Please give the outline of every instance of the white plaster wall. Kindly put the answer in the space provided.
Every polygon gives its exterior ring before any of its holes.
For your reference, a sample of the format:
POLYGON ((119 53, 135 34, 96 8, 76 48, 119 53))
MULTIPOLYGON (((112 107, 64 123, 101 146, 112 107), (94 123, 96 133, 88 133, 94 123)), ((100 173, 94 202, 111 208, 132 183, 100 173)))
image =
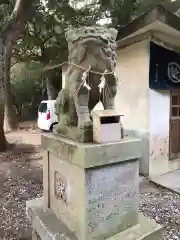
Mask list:
POLYGON ((120 79, 118 88, 118 92, 115 101, 116 108, 119 112, 124 114, 123 120, 123 124, 125 128, 133 130, 144 131, 148 131, 148 103, 149 69, 148 43, 149 41, 141 41, 125 48, 117 50, 117 64, 116 71, 119 78, 120 79))
POLYGON ((169 155, 169 128, 170 106, 170 95, 169 91, 157 91, 149 89, 149 109, 150 115, 149 113, 150 119, 149 124, 150 136, 150 140, 149 138, 150 143, 149 153, 150 173, 151 177, 153 175, 162 174, 168 171, 169 155))
POLYGON ((148 107, 149 99, 148 101, 149 93, 149 53, 148 48, 149 44, 147 39, 122 49, 117 49, 117 64, 116 71, 118 76, 120 80, 118 88, 118 92, 115 101, 116 110, 124 115, 122 122, 126 132, 130 135, 143 138, 142 148, 143 152, 143 157, 140 161, 140 172, 145 175, 149 174, 149 138, 149 112, 148 107))
POLYGON ((149 42, 145 40, 146 41, 139 42, 117 51, 117 74, 120 78, 120 82, 117 95, 115 100, 116 110, 124 115, 123 120, 123 125, 128 135, 139 137, 142 139, 142 148, 143 156, 140 160, 140 173, 150 176, 160 175, 180 168, 180 161, 169 161, 169 134, 170 104, 170 91, 157 91, 149 89, 149 42))
POLYGON ((168 91, 159 91, 149 90, 149 102, 150 120, 149 129, 150 127, 149 149, 149 175, 152 176, 159 175, 172 171, 176 170, 180 168, 180 163, 179 159, 175 160, 169 160, 169 141, 170 123, 169 125, 170 119, 170 92, 168 91))

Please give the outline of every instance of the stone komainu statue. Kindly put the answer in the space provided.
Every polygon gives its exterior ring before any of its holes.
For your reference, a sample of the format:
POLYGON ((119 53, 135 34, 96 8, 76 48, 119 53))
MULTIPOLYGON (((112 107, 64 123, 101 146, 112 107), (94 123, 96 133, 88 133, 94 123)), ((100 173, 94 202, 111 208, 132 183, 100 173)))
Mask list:
POLYGON ((67 129, 86 130, 91 128, 92 124, 90 117, 90 112, 100 100, 103 103, 104 109, 114 109, 114 100, 117 89, 117 79, 114 74, 116 63, 116 43, 117 31, 114 29, 110 29, 102 27, 83 27, 79 29, 75 29, 71 30, 66 33, 66 38, 68 42, 69 58, 69 64, 66 76, 66 83, 65 88, 60 91, 56 101, 56 114, 57 112, 59 122, 56 128, 56 132, 59 133, 67 134, 67 129), (104 85, 100 95, 100 83, 104 85), (103 73, 105 73, 105 82, 103 79, 103 73), (83 78, 84 74, 87 76, 87 79, 83 78))

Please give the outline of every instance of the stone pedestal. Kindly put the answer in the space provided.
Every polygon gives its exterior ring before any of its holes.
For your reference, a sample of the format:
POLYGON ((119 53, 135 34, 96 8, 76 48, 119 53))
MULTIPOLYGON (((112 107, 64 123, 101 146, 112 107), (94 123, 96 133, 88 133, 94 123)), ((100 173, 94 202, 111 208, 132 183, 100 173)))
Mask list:
MULTIPOLYGON (((27 213, 31 220, 36 233, 43 239, 68 239, 87 240, 122 239, 119 234, 128 235, 129 230, 131 234, 135 231, 137 238, 125 238, 128 239, 152 239, 147 237, 152 235, 152 228, 148 233, 148 225, 145 232, 147 238, 142 238, 139 222, 140 220, 138 212, 139 198, 139 159, 141 156, 140 147, 141 141, 137 139, 125 139, 117 143, 95 144, 91 144, 79 143, 53 135, 44 135, 42 138, 42 145, 45 150, 44 161, 44 196, 43 200, 33 200, 27 204, 27 213)), ((161 227, 153 223, 154 229, 158 232, 158 238, 152 238, 160 240, 161 231, 161 227)), ((152 223, 148 222, 150 227, 152 223)))

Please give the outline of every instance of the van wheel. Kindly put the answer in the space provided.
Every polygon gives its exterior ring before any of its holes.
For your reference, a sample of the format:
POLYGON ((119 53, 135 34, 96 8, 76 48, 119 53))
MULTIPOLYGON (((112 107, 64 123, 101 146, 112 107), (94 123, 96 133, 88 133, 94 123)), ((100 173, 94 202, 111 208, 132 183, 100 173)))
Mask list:
POLYGON ((53 123, 50 128, 50 132, 53 132, 53 128, 56 124, 57 126, 57 123, 53 123))

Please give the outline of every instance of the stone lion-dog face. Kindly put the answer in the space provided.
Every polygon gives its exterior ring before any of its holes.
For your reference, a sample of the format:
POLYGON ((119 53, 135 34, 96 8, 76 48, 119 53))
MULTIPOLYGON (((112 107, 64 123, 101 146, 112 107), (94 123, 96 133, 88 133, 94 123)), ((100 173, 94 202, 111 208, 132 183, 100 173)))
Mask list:
POLYGON ((110 71, 114 70, 116 62, 116 42, 117 32, 115 29, 109 28, 111 29, 99 27, 84 27, 84 28, 69 30, 66 34, 66 38, 68 42, 69 56, 69 60, 78 63, 82 63, 85 67, 90 61, 92 65, 91 67, 94 68, 99 69, 97 68, 102 68, 102 70, 106 70, 108 67, 109 71, 110 71), (106 65, 99 63, 104 62, 105 58, 106 60, 106 65), (92 56, 92 54, 94 56, 94 60, 92 56), (98 65, 97 63, 98 60, 98 65))

